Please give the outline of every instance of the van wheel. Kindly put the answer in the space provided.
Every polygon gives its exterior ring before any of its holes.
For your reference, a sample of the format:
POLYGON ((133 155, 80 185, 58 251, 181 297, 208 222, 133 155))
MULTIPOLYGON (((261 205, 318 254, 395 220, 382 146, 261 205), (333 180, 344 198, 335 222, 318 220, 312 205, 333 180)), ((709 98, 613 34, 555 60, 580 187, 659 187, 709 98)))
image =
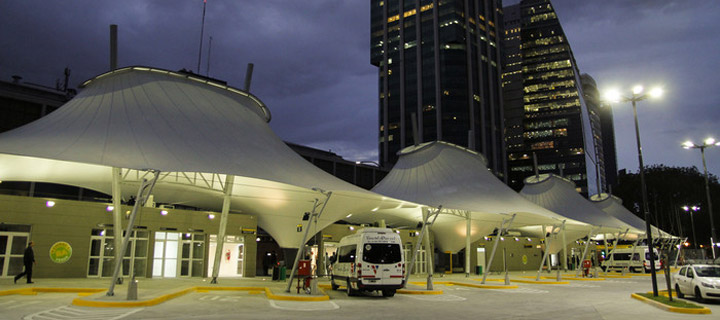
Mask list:
POLYGON ((348 296, 355 296, 357 292, 356 290, 353 290, 350 284, 350 282, 351 281, 347 280, 346 287, 346 291, 348 296))
POLYGON ((395 295, 396 291, 395 289, 390 289, 386 290, 382 290, 382 295, 385 297, 393 297, 395 295))
POLYGON ((338 290, 339 286, 340 285, 337 285, 334 281, 334 279, 331 275, 331 289, 334 290, 338 290))
POLYGON ((678 284, 675 285, 676 296, 679 298, 684 298, 684 294, 680 291, 680 288, 678 284))
POLYGON ((703 298, 700 290, 697 286, 695 289, 695 300, 700 303, 702 303, 704 302, 704 298, 703 298))

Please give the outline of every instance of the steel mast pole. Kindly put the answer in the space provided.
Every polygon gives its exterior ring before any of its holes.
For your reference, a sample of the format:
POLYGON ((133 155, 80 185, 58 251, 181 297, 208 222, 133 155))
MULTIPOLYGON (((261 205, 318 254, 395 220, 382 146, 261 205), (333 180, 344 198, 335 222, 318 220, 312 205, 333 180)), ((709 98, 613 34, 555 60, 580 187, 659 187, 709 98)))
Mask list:
POLYGON ((704 145, 700 147, 701 152, 704 171, 705 185, 708 208, 710 220, 711 230, 711 244, 712 248, 713 258, 714 260, 716 258, 715 249, 715 241, 717 241, 714 221, 713 218, 713 213, 711 197, 710 193, 708 173, 706 164, 705 155, 704 151, 706 146, 704 145))
POLYGON ((647 238, 649 253, 650 253, 651 277, 653 292, 653 296, 658 296, 657 280, 655 268, 655 253, 653 247, 652 231, 650 221, 650 216, 648 208, 647 190, 644 173, 644 167, 639 129, 638 118, 637 114, 636 101, 640 100, 640 96, 638 98, 634 92, 631 100, 633 109, 635 129, 637 144, 638 155, 640 171, 641 188, 642 196, 644 217, 646 225, 647 238))

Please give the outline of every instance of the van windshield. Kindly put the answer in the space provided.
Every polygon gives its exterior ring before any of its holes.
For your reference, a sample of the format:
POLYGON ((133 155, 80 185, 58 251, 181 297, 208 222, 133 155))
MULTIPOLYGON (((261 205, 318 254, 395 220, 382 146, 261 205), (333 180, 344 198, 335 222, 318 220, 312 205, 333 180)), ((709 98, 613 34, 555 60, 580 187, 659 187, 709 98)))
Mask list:
MULTIPOLYGON (((651 260, 650 253, 648 250, 646 253, 645 251, 645 259, 647 260, 651 260)), ((655 252, 655 259, 656 261, 659 260, 659 256, 657 252, 655 252)))
POLYGON ((402 258, 401 253, 401 249, 399 244, 391 244, 365 243, 363 249, 363 261, 370 263, 386 264, 395 263, 401 262, 402 258))

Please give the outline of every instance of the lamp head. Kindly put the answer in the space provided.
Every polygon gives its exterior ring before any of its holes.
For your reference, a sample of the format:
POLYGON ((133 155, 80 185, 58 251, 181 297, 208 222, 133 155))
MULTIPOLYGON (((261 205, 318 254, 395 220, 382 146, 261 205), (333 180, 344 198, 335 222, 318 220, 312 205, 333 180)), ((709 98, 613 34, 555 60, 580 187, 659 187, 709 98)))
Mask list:
POLYGON ((632 88, 632 90, 633 94, 638 95, 642 93, 644 89, 643 86, 639 85, 637 85, 632 88))
POLYGON ((714 145, 716 141, 715 140, 714 138, 710 137, 708 138, 704 141, 706 145, 714 145))
POLYGON ((687 205, 685 206, 680 207, 685 211, 689 211, 690 209, 687 205))
POLYGON ((687 141, 682 144, 683 148, 688 149, 689 149, 695 146, 693 142, 689 140, 687 141))
POLYGON ((621 96, 618 90, 616 89, 611 89, 607 91, 606 90, 604 97, 605 100, 609 102, 613 102, 617 103, 618 102, 621 100, 621 96))
POLYGON ((655 87, 649 91, 649 96, 652 98, 659 98, 663 95, 663 91, 662 88, 658 87, 655 87))

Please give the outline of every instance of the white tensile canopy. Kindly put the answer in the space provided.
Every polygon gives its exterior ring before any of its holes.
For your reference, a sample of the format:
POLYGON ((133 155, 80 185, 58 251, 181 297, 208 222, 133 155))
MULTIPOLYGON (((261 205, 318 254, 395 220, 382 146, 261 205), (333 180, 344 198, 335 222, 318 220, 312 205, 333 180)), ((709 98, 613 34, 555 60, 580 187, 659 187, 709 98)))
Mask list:
MULTIPOLYGON (((492 233, 494 229, 500 227, 503 219, 509 219, 513 213, 517 215, 511 227, 533 225, 559 225, 565 219, 567 228, 577 230, 586 230, 590 228, 584 223, 562 217, 530 202, 504 184, 488 170, 483 156, 476 152, 445 142, 429 142, 415 146, 411 146, 400 151, 398 161, 390 172, 372 191, 386 196, 436 208, 441 205, 443 210, 432 227, 438 249, 445 251, 456 252, 465 246, 467 214, 471 216, 471 241, 475 241, 492 233)), ((374 214, 397 223, 405 223, 414 227, 422 219, 420 210, 415 210, 410 213, 403 213, 397 210, 388 213, 378 210, 374 214)))
POLYGON ((519 193, 529 200, 543 207, 558 213, 566 217, 587 223, 597 227, 596 234, 611 234, 617 236, 618 232, 624 234, 626 230, 629 230, 625 238, 628 239, 637 239, 640 234, 644 234, 643 230, 624 222, 606 213, 595 206, 576 191, 574 182, 560 177, 553 174, 542 174, 537 177, 531 176, 525 179, 525 185, 519 193))
MULTIPOLYGON (((622 205, 622 200, 618 197, 605 193, 591 196, 590 199, 595 206, 609 215, 614 217, 639 230, 646 231, 646 226, 645 221, 628 210, 622 205)), ((661 237, 665 238, 672 237, 669 233, 661 230, 656 227, 651 225, 651 229, 653 238, 661 237)))
POLYGON ((281 247, 298 247, 303 233, 295 231, 305 212, 312 211, 314 199, 325 200, 324 196, 312 187, 333 192, 315 232, 351 214, 367 212, 374 208, 410 205, 383 197, 340 180, 319 169, 298 155, 275 135, 268 124, 270 113, 261 101, 249 93, 192 75, 145 67, 128 67, 106 73, 87 81, 78 95, 56 111, 32 123, 0 135, 0 180, 49 182, 73 185, 110 194, 113 167, 122 168, 124 198, 135 194, 146 169, 160 170, 162 174, 152 194, 156 202, 194 206, 216 210, 221 208, 225 181, 230 174, 235 176, 230 209, 258 216, 258 225, 270 233, 281 247))

